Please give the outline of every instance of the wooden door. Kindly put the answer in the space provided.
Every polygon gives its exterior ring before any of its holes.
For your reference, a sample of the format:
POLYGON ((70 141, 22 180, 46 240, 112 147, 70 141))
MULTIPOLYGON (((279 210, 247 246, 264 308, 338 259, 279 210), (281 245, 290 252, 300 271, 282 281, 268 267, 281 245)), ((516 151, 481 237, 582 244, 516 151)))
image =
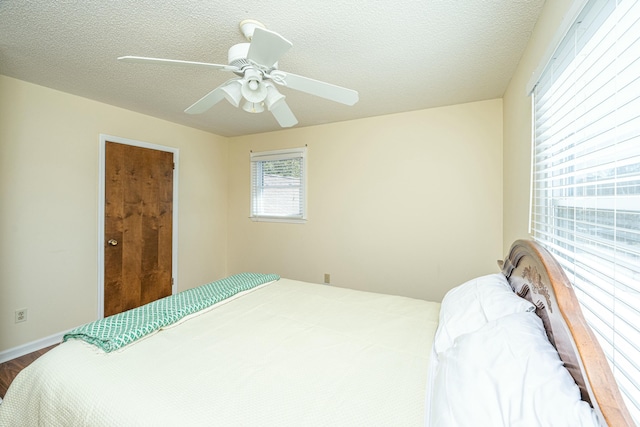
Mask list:
POLYGON ((105 180, 104 317, 131 309, 172 294, 172 245, 173 153, 138 147, 107 141, 105 145, 105 180))

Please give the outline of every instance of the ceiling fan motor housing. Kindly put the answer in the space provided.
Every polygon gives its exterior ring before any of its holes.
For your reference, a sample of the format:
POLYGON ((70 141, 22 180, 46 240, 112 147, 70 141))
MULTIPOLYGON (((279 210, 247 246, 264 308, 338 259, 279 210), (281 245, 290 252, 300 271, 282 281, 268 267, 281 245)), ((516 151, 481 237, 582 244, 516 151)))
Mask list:
POLYGON ((249 51, 250 43, 240 43, 232 46, 228 51, 228 64, 237 67, 241 69, 245 66, 250 64, 248 60, 246 59, 249 51))
MULTIPOLYGON (((233 72, 241 77, 243 74, 242 69, 247 66, 252 65, 247 59, 248 54, 251 43, 240 43, 232 46, 228 51, 228 59, 227 63, 240 69, 240 71, 233 72)), ((278 64, 276 61, 269 70, 278 69, 278 64)))

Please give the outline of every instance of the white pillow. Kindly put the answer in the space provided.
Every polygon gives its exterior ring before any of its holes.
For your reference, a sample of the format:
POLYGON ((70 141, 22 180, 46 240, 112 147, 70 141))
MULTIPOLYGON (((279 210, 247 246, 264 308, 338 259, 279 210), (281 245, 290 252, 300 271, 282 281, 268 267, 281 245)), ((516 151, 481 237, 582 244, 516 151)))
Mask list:
POLYGON ((507 280, 503 274, 498 273, 480 277, 469 281, 449 291, 442 300, 439 318, 439 325, 434 338, 434 346, 436 353, 440 354, 452 346, 458 336, 475 331, 483 326, 488 322, 509 314, 536 310, 533 304, 515 294, 507 280))
POLYGON ((580 391, 547 338, 540 319, 535 313, 516 313, 488 323, 476 332, 460 336, 449 350, 440 355, 432 392, 430 426, 511 426, 600 426, 598 419, 591 407, 580 399, 580 391))

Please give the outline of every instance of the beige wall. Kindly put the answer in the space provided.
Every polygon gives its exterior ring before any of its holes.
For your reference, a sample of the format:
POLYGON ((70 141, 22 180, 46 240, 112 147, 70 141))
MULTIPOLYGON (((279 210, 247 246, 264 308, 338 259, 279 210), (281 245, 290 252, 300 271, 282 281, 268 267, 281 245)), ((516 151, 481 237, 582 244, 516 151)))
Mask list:
POLYGON ((546 2, 524 54, 503 98, 504 118, 504 215, 503 247, 505 254, 513 240, 529 237, 528 228, 530 191, 532 113, 531 106, 531 99, 526 92, 526 87, 533 73, 541 62, 554 36, 573 0, 558 0, 546 2))
POLYGON ((0 75, 0 351, 54 334, 95 319, 97 315, 97 233, 99 137, 101 133, 178 148, 180 152, 179 179, 179 237, 178 283, 182 290, 225 276, 226 272, 227 139, 147 116, 10 78, 0 75), (28 322, 14 324, 14 310, 28 308, 28 322))
POLYGON ((0 75, 0 351, 52 335, 97 318, 97 236, 99 133, 179 148, 179 289, 187 289, 239 271, 272 271, 288 277, 321 283, 325 272, 331 274, 333 285, 438 300, 453 286, 471 277, 496 271, 495 260, 503 256, 502 243, 502 100, 493 100, 353 121, 228 139, 0 75), (260 151, 305 145, 309 147, 309 220, 305 225, 250 222, 249 218, 249 150, 260 151), (28 307, 30 320, 16 325, 13 320, 14 310, 28 307), (463 266, 455 266, 459 259, 469 259, 463 266))
POLYGON ((496 260, 502 257, 502 100, 487 101, 311 127, 293 129, 230 139, 229 152, 228 274, 244 271, 275 272, 285 277, 321 283, 324 273, 330 273, 332 285, 437 300, 451 287, 474 276, 497 271, 496 260), (249 219, 249 152, 308 145, 308 223, 296 224, 253 222, 249 219))

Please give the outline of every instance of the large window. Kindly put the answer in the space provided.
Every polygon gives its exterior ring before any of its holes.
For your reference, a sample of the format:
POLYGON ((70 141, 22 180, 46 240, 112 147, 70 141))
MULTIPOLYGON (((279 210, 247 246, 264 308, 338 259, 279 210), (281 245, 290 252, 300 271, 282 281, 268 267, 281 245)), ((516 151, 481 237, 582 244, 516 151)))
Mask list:
POLYGON ((593 0, 587 2, 543 72, 534 89, 534 136, 532 230, 534 237, 555 254, 572 281, 586 317, 601 343, 633 418, 640 424, 640 1, 626 0, 593 0))
POLYGON ((265 152, 251 153, 251 218, 255 220, 271 221, 302 222, 306 219, 306 147, 300 148, 265 152))

